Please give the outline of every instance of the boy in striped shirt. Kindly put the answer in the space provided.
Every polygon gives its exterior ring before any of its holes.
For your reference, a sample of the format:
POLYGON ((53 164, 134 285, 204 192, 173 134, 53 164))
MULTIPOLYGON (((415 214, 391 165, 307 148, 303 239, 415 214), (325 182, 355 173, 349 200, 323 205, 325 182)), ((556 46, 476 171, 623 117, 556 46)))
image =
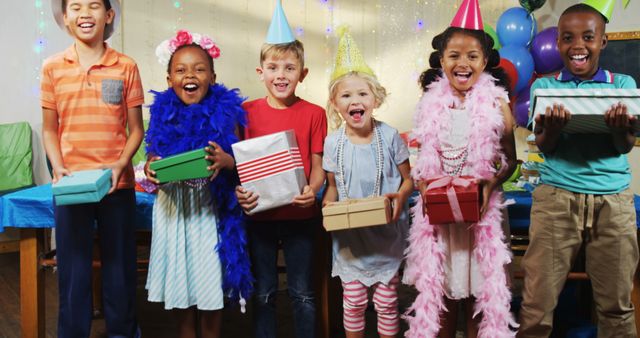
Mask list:
POLYGON ((53 11, 57 22, 74 38, 74 44, 67 49, 45 60, 42 68, 41 103, 43 110, 43 138, 46 152, 52 166, 54 183, 77 170, 108 168, 112 169, 112 188, 101 202, 55 207, 55 212, 59 289, 58 337, 89 337, 92 316, 92 298, 91 285, 94 224, 97 224, 102 263, 103 303, 108 337, 135 337, 140 335, 135 313, 136 271, 136 256, 134 230, 135 210, 134 178, 131 159, 138 148, 144 135, 141 110, 144 99, 138 68, 133 60, 109 47, 104 41, 112 34, 116 15, 120 7, 117 0, 52 0, 53 11))

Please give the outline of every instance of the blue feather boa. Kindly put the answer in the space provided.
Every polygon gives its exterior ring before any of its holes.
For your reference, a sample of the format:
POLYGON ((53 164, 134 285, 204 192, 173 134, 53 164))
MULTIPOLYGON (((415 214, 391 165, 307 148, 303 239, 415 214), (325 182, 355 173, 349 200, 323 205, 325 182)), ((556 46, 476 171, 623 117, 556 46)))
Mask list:
MULTIPOLYGON (((226 152, 233 156, 231 145, 239 141, 234 132, 237 126, 246 126, 246 114, 241 105, 244 100, 239 94, 237 89, 231 90, 220 84, 210 85, 208 93, 200 103, 186 106, 171 88, 163 92, 150 91, 155 95, 154 103, 150 107, 151 116, 148 129, 146 133, 147 153, 165 157, 207 146, 210 140, 215 142, 226 152)), ((243 212, 237 201, 235 194, 235 186, 239 183, 235 171, 223 170, 209 185, 219 220, 217 224, 219 239, 216 249, 223 267, 223 292, 233 300, 248 299, 253 291, 253 279, 250 268, 243 212)))

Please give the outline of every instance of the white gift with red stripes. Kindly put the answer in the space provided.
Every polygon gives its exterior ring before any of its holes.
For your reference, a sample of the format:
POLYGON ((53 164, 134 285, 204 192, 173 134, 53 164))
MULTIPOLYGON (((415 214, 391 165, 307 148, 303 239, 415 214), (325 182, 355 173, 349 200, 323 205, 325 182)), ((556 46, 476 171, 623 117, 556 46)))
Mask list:
POLYGON ((307 184, 302 160, 293 129, 238 142, 232 145, 236 162, 236 166, 242 186, 246 189, 259 195, 258 204, 250 213, 263 211, 290 204, 294 197, 302 192, 303 187, 307 184))
POLYGON ((544 115, 547 107, 552 107, 554 103, 563 105, 571 114, 571 119, 563 129, 563 132, 572 133, 611 133, 604 119, 604 115, 609 108, 619 102, 625 104, 629 115, 640 116, 640 89, 616 89, 612 88, 590 89, 569 89, 536 89, 534 92, 535 99, 531 102, 531 111, 533 111, 533 116, 540 115, 544 115))

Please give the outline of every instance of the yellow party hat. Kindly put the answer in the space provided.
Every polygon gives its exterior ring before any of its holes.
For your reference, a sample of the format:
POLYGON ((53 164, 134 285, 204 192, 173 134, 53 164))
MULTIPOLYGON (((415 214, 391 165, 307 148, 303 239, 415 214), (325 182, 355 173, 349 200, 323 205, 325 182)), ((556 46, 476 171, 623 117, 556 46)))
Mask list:
POLYGON ((338 28, 339 42, 335 60, 334 69, 330 79, 333 81, 342 76, 351 72, 358 72, 367 74, 376 77, 372 69, 366 64, 362 55, 351 35, 350 35, 348 27, 342 26, 338 28))

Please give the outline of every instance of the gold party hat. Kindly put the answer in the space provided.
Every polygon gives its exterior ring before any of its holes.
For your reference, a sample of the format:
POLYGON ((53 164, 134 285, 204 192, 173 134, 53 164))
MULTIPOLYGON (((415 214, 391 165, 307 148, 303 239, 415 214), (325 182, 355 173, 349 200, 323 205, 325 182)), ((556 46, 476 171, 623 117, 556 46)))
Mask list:
POLYGON ((362 55, 351 35, 350 35, 348 27, 342 25, 338 30, 339 39, 337 52, 335 58, 334 69, 330 79, 333 81, 342 76, 351 72, 358 72, 367 74, 376 77, 372 69, 366 64, 362 55))

